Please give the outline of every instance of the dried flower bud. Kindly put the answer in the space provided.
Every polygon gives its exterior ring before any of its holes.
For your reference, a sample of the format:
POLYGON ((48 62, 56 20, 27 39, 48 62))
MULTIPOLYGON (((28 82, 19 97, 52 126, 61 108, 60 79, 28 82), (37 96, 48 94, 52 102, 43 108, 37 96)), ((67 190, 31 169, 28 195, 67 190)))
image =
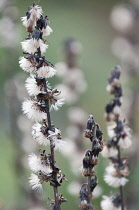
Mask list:
POLYGON ((92 115, 89 115, 88 122, 87 120, 87 125, 86 129, 91 131, 93 129, 94 125, 95 124, 94 119, 92 115))
POLYGON ((91 180, 90 187, 90 191, 93 192, 95 188, 96 187, 98 182, 97 181, 97 176, 96 178, 95 174, 91 180))
POLYGON ((91 139, 93 136, 91 131, 86 129, 83 134, 84 136, 85 137, 91 139))

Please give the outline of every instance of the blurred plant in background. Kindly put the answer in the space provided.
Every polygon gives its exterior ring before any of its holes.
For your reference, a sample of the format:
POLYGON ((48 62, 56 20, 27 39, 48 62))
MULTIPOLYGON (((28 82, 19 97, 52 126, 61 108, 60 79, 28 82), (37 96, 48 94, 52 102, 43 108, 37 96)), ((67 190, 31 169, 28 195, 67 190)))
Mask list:
MULTIPOLYGON (((8 80, 5 85, 5 100, 8 106, 7 113, 9 113, 10 129, 11 138, 11 142, 14 148, 16 148, 17 152, 16 157, 15 155, 14 160, 13 169, 17 176, 18 184, 19 187, 20 185, 20 190, 19 190, 24 196, 27 192, 24 185, 22 184, 24 171, 23 157, 23 153, 20 142, 21 138, 21 134, 18 128, 17 121, 20 110, 19 105, 18 97, 20 98, 20 94, 23 94, 24 90, 21 86, 21 88, 18 82, 22 80, 21 75, 11 76, 14 75, 14 70, 15 65, 12 65, 15 58, 16 58, 17 54, 13 54, 14 47, 15 48, 18 44, 18 42, 19 38, 17 34, 18 29, 17 22, 18 11, 16 6, 14 4, 14 0, 2 0, 0 3, 0 15, 1 13, 0 26, 1 29, 0 34, 0 42, 1 48, 6 52, 2 54, 6 54, 8 61, 9 62, 5 61, 5 65, 3 69, 3 62, 1 62, 1 69, 2 77, 4 74, 8 78, 12 77, 14 78, 8 80), (9 64, 10 62, 11 66, 9 68, 9 64)), ((14 209, 17 209, 22 208, 22 206, 17 204, 14 209)), ((4 209, 1 205, 0 209, 4 209)), ((28 192, 27 195, 28 197, 28 192)))
POLYGON ((75 176, 79 177, 79 180, 72 180, 72 181, 68 187, 70 193, 76 195, 78 195, 80 185, 79 170, 80 166, 81 168, 81 160, 83 156, 84 150, 83 139, 82 135, 84 128, 85 122, 87 117, 87 113, 78 105, 80 96, 86 89, 86 82, 83 75, 83 71, 78 67, 78 58, 81 52, 82 48, 82 46, 80 42, 76 41, 72 38, 70 38, 65 42, 64 46, 65 62, 61 62, 56 64, 56 67, 58 71, 58 75, 62 81, 62 83, 57 85, 57 87, 61 92, 62 95, 65 100, 65 101, 68 106, 67 114, 68 120, 70 123, 66 130, 66 136, 65 138, 66 144, 63 151, 63 155, 67 157, 70 161, 71 169, 75 176), (76 185, 76 189, 74 191, 73 189, 73 185, 76 185))
POLYGON ((83 74, 82 70, 78 67, 78 58, 81 52, 82 48, 82 46, 80 42, 76 41, 72 38, 69 38, 65 43, 64 48, 65 58, 65 62, 61 62, 56 64, 56 67, 58 71, 58 74, 57 74, 62 80, 62 84, 57 85, 57 88, 61 90, 62 97, 65 98, 65 102, 70 105, 74 105, 77 103, 78 103, 79 98, 82 93, 85 92, 87 85, 85 80, 83 74))
MULTIPOLYGON (((80 54, 82 50, 82 46, 80 42, 77 41, 73 38, 69 38, 65 43, 64 48, 65 62, 56 63, 56 67, 58 71, 58 75, 62 80, 62 84, 58 84, 56 87, 61 91, 61 95, 65 98, 65 101, 68 106, 67 111, 67 117, 70 124, 66 130, 65 138, 66 144, 62 152, 64 156, 66 156, 70 162, 71 170, 75 176, 75 179, 72 180, 68 186, 68 191, 73 195, 78 196, 80 188, 81 183, 83 183, 83 179, 80 175, 81 161, 84 155, 85 146, 84 139, 82 134, 86 123, 87 116, 87 112, 83 109, 79 103, 79 99, 81 94, 85 92, 87 88, 87 84, 84 78, 83 71, 79 67, 79 63, 78 59, 80 54)), ((102 189, 98 186, 94 189, 94 197, 99 197, 101 193, 102 189)))
POLYGON ((129 181, 124 177, 129 174, 128 169, 128 162, 126 158, 122 158, 121 151, 130 147, 132 143, 131 138, 131 131, 129 127, 127 125, 125 119, 123 120, 121 116, 122 94, 122 87, 120 81, 119 81, 121 73, 121 68, 120 66, 116 66, 114 70, 112 71, 110 76, 108 80, 109 83, 107 87, 107 91, 111 94, 115 96, 114 97, 106 106, 105 120, 112 123, 108 128, 108 133, 111 139, 112 140, 106 141, 106 144, 102 153, 103 156, 108 158, 112 161, 106 169, 106 172, 104 178, 105 182, 110 186, 114 187, 115 188, 119 188, 119 193, 115 195, 109 196, 111 197, 104 196, 104 198, 102 202, 101 201, 101 206, 103 210, 119 209, 123 210, 125 209, 125 205, 123 187, 129 181))
POLYGON ((3 58, 5 57, 10 59, 10 64, 13 69, 15 68, 16 64, 15 64, 14 60, 16 57, 16 50, 14 54, 13 52, 15 48, 16 48, 20 37, 18 35, 18 27, 17 23, 18 19, 17 20, 18 14, 18 10, 14 3, 16 2, 13 0, 1 0, 0 5, 0 29, 1 27, 0 36, 0 45, 2 50, 3 48, 3 53, 1 56, 1 82, 3 82, 2 78, 5 77, 8 79, 9 78, 14 74, 14 70, 12 72, 11 69, 9 67, 9 62, 3 58))
POLYGON ((112 50, 115 56, 117 56, 120 60, 125 71, 124 75, 128 83, 129 82, 130 82, 130 86, 133 88, 129 90, 127 89, 128 94, 130 97, 130 102, 128 99, 127 108, 125 111, 128 109, 127 113, 129 120, 132 124, 132 127, 135 127, 135 115, 134 110, 136 109, 138 96, 138 89, 139 63, 138 58, 139 52, 139 48, 138 27, 139 20, 138 15, 138 10, 139 6, 138 1, 129 1, 129 2, 115 6, 111 14, 111 21, 112 25, 116 31, 116 36, 112 44, 112 50))
POLYGON ((17 7, 14 6, 14 0, 1 0, 0 5, 0 13, 2 14, 2 18, 0 20, 0 26, 2 30, 1 29, 0 36, 0 43, 1 47, 8 48, 8 49, 10 48, 14 49, 18 42, 17 29, 18 31, 17 24, 17 18, 18 12, 17 7))
POLYGON ((138 153, 138 149, 139 143, 137 139, 139 134, 138 119, 137 117, 139 101, 138 102, 139 94, 139 39, 139 35, 138 31, 139 27, 139 2, 136 0, 132 1, 128 1, 124 3, 118 5, 114 7, 111 13, 111 21, 112 25, 116 31, 116 34, 112 44, 112 50, 114 55, 120 59, 122 66, 124 70, 124 78, 123 80, 126 85, 126 93, 123 100, 124 101, 123 108, 123 113, 127 118, 133 130, 133 146, 129 153, 129 162, 131 170, 132 175, 130 179, 130 183, 128 184, 128 188, 127 201, 129 209, 133 209, 138 205, 137 190, 136 184, 133 184, 134 176, 133 177, 135 167, 137 167, 139 158, 138 153), (134 166, 132 165, 133 161, 135 164, 134 166))

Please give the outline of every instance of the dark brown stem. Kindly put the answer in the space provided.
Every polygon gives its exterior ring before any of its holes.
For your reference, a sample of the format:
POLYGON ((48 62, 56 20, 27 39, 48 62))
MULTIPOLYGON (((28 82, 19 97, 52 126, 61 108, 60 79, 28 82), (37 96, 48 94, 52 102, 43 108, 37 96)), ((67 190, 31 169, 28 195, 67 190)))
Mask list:
POLYGON ((124 210, 124 201, 123 192, 123 188, 124 187, 120 186, 120 190, 121 202, 121 210, 124 210))
MULTIPOLYGON (((119 188, 121 200, 121 210, 124 210, 124 199, 123 190, 123 186, 120 186, 119 188)), ((118 161, 120 165, 121 163, 121 155, 120 148, 121 147, 117 146, 118 152, 118 161)))
MULTIPOLYGON (((55 210, 61 210, 59 201, 58 188, 57 186, 53 186, 54 191, 55 203, 55 210)), ((47 100, 49 99, 45 100, 46 112, 47 116, 47 120, 49 129, 50 129, 52 128, 51 119, 49 108, 49 100, 47 100)), ((54 147, 51 139, 50 141, 50 150, 51 154, 52 164, 53 165, 55 164, 55 160, 54 147)), ((53 174, 52 175, 55 181, 56 180, 57 182, 57 173, 53 171, 53 174)), ((46 80, 44 78, 44 90, 47 92, 46 80)))
MULTIPOLYGON (((91 198, 91 193, 90 188, 91 184, 91 180, 92 174, 91 176, 92 170, 91 168, 89 172, 90 172, 90 175, 88 177, 88 203, 90 206, 91 202, 90 204, 91 198)), ((92 138, 90 139, 92 142, 92 151, 94 147, 94 141, 92 141, 96 138, 95 135, 95 127, 96 127, 94 123, 94 127, 92 133, 92 138)))
MULTIPOLYGON (((91 179, 91 175, 89 175, 88 178, 88 204, 90 204, 90 199, 91 201, 90 197, 90 193, 91 195, 90 191, 90 187, 91 179)), ((91 170, 90 171, 91 173, 91 170)))

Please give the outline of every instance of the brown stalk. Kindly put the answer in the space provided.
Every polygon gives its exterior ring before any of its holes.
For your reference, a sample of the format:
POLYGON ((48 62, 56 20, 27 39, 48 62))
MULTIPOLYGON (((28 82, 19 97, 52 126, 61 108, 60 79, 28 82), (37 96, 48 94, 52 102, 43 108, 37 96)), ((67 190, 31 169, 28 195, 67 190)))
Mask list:
MULTIPOLYGON (((55 210, 61 210, 60 203, 59 203, 58 188, 57 186, 53 186, 54 191, 55 203, 55 210)), ((50 112, 49 107, 49 100, 47 100, 49 99, 45 100, 46 110, 47 117, 48 127, 50 131, 52 127, 51 120, 50 112)), ((50 149, 52 164, 53 165, 55 164, 55 160, 54 147, 52 143, 52 140, 50 140, 50 149)), ((52 175, 55 181, 56 179, 57 181, 57 174, 54 170, 52 175)), ((44 78, 44 91, 47 92, 46 80, 44 78)))
MULTIPOLYGON (((119 188, 121 200, 121 210, 124 210, 124 197, 123 190, 123 186, 120 186, 119 188)), ((121 162, 121 153, 120 148, 121 147, 117 146, 118 154, 118 159, 119 165, 121 162)))

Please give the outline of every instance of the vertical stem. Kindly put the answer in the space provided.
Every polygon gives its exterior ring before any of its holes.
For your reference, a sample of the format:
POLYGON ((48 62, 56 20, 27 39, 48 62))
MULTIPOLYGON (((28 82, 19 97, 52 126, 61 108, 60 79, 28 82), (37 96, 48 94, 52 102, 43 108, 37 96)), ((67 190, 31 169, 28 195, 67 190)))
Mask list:
MULTIPOLYGON (((123 188, 121 185, 119 188, 121 200, 121 210, 124 210, 124 201, 123 188)), ((118 152, 118 159, 120 165, 121 163, 121 155, 120 148, 121 147, 117 146, 118 152)))
MULTIPOLYGON (((88 204, 90 204, 90 187, 91 179, 91 175, 89 175, 88 178, 88 204)), ((91 170, 90 169, 90 171, 91 171, 91 170)))
POLYGON ((124 187, 120 186, 120 190, 121 202, 121 210, 124 210, 124 201, 123 192, 123 188, 124 187))
MULTIPOLYGON (((91 180, 92 174, 91 176, 92 169, 89 170, 90 174, 88 177, 88 203, 90 206, 91 195, 90 188, 91 184, 91 180)), ((92 142, 92 151, 94 147, 94 141, 93 141, 95 138, 95 130, 96 126, 94 123, 94 127, 92 131, 92 138, 90 139, 92 142)))
MULTIPOLYGON (((53 186, 54 191, 55 203, 55 210, 61 210, 59 201, 58 192, 58 188, 57 186, 53 186)), ((51 129, 52 125, 51 122, 51 118, 49 108, 49 100, 47 100, 49 99, 45 100, 46 109, 47 119, 49 129, 51 129)), ((54 148, 54 147, 51 140, 50 141, 50 149, 52 162, 53 166, 55 163, 54 148)), ((53 171, 52 177, 53 175, 54 180, 57 180, 57 173, 53 171)), ((46 80, 44 78, 44 88, 47 93, 47 91, 46 80)))

